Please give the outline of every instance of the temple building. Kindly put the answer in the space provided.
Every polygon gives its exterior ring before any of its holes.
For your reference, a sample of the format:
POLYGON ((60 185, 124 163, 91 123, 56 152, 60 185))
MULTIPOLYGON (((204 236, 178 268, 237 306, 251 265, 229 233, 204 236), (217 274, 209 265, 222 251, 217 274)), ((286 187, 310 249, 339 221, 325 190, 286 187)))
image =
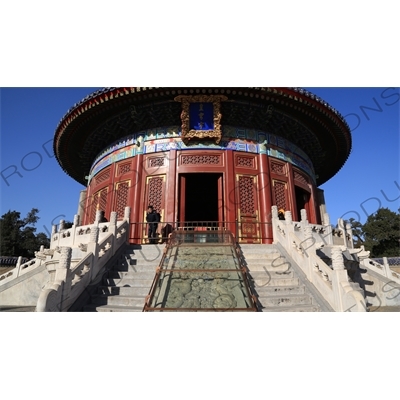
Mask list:
POLYGON ((161 216, 160 234, 165 235, 165 228, 200 226, 209 229, 216 227, 230 230, 240 243, 272 243, 271 207, 275 205, 283 213, 290 210, 294 221, 301 220, 300 210, 306 210, 309 222, 315 224, 324 224, 325 206, 323 192, 318 187, 336 174, 348 158, 351 148, 351 136, 349 126, 339 112, 324 101, 306 90, 294 88, 183 88, 107 88, 95 92, 74 105, 61 120, 55 132, 54 149, 57 160, 65 172, 87 188, 81 194, 79 205, 81 225, 94 223, 98 210, 103 211, 105 220, 109 220, 111 211, 116 211, 119 219, 123 219, 125 206, 131 206, 129 242, 140 244, 146 243, 146 208, 151 204, 161 216))
POLYGON ((369 252, 354 246, 351 225, 342 219, 333 227, 326 209, 323 191, 319 187, 339 171, 350 154, 352 142, 349 126, 337 110, 310 92, 296 88, 171 88, 106 88, 92 93, 71 108, 57 125, 54 140, 54 151, 59 164, 68 175, 84 186, 72 226, 67 226, 63 219, 58 226, 53 225, 49 249, 39 248, 33 260, 25 262, 19 256, 16 267, 0 276, 0 307, 20 307, 37 311, 154 312, 166 311, 361 312, 400 306, 400 297, 387 294, 400 287, 400 274, 391 269, 386 257, 380 263, 369 258, 369 252))

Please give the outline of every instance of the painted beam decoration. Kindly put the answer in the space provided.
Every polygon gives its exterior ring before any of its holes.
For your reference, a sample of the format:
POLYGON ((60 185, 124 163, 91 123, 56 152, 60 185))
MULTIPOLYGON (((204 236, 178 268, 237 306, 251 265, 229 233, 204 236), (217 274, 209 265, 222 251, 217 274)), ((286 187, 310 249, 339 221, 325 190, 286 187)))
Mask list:
POLYGON ((222 95, 202 95, 188 96, 182 95, 175 97, 174 100, 182 103, 181 122, 182 120, 181 135, 182 141, 187 145, 191 139, 214 139, 217 145, 222 140, 221 122, 220 101, 227 101, 227 97, 222 95))

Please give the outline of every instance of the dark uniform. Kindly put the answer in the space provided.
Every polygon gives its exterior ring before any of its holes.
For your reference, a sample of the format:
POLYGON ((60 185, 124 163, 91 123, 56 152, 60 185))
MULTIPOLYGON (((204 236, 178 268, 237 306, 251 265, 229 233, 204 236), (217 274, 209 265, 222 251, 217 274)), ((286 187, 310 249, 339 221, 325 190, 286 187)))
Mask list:
POLYGON ((148 233, 149 243, 152 244, 156 244, 157 240, 157 235, 156 235, 159 219, 159 214, 151 207, 149 207, 148 210, 146 217, 146 221, 148 222, 148 233))

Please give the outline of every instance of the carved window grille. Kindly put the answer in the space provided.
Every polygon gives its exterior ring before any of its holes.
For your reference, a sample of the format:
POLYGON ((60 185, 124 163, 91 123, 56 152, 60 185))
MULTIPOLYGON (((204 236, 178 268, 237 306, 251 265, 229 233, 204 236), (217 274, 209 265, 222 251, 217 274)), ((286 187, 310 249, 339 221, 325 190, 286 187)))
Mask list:
POLYGON ((183 155, 181 158, 181 163, 184 165, 193 164, 198 165, 202 164, 215 165, 219 165, 220 163, 220 156, 218 155, 202 155, 204 156, 198 155, 183 155))
POLYGON ((97 193, 93 196, 93 200, 91 206, 91 212, 90 219, 91 223, 94 223, 96 215, 97 207, 99 199, 98 193, 97 193))
POLYGON ((274 181, 274 189, 275 203, 278 208, 279 209, 283 208, 281 209, 287 210, 286 205, 286 184, 282 182, 280 182, 274 181))
POLYGON ((239 176, 239 194, 240 208, 241 214, 255 214, 255 205, 254 190, 255 190, 253 177, 243 176, 239 176))
POLYGON ((252 157, 244 157, 238 156, 236 159, 236 166, 243 167, 254 168, 254 158, 252 157))
POLYGON ((108 192, 107 188, 105 188, 93 194, 93 200, 91 206, 90 215, 91 223, 94 223, 96 216, 96 212, 97 210, 101 210, 106 211, 107 201, 107 196, 108 192))
POLYGON ((271 170, 273 173, 285 175, 285 168, 284 164, 272 162, 271 165, 271 170))
POLYGON ((130 182, 128 181, 124 182, 121 182, 117 184, 116 193, 116 207, 115 207, 117 214, 117 219, 119 220, 123 219, 124 215, 125 207, 128 206, 128 196, 129 194, 130 182))
POLYGON ((96 185, 101 183, 109 179, 110 175, 110 168, 101 173, 95 178, 96 182, 96 185))
POLYGON ((308 183, 308 181, 306 177, 302 174, 295 170, 294 171, 294 180, 304 184, 307 185, 308 183))
POLYGON ((148 183, 148 201, 146 205, 151 205, 155 208, 154 209, 160 212, 162 208, 163 185, 164 179, 161 177, 150 177, 148 183))
POLYGON ((165 165, 165 161, 164 157, 152 157, 154 158, 150 158, 148 164, 149 162, 149 167, 163 167, 165 165))
POLYGON ((124 163, 126 164, 119 165, 118 170, 118 175, 122 175, 126 173, 131 171, 131 163, 124 163))

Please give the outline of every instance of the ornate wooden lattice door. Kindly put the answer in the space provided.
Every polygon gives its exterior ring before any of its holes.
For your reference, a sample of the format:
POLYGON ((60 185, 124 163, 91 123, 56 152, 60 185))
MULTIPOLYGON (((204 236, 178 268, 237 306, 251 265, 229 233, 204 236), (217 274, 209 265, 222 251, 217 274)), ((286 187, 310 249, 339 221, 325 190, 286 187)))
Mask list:
POLYGON ((90 223, 94 223, 96 218, 96 214, 97 210, 101 210, 105 212, 106 210, 107 204, 108 188, 104 188, 100 190, 93 194, 92 199, 90 211, 90 223))
POLYGON ((161 222, 158 226, 158 231, 160 234, 162 222, 164 219, 164 203, 165 191, 166 175, 159 175, 157 176, 148 176, 146 180, 146 191, 144 208, 143 221, 144 221, 142 233, 142 243, 146 243, 147 233, 146 214, 148 205, 152 205, 156 212, 160 213, 161 218, 161 222))
POLYGON ((237 185, 237 195, 239 200, 238 215, 239 226, 238 231, 239 241, 243 243, 260 243, 261 236, 260 233, 258 204, 256 195, 257 181, 257 176, 240 175, 236 175, 237 185))

